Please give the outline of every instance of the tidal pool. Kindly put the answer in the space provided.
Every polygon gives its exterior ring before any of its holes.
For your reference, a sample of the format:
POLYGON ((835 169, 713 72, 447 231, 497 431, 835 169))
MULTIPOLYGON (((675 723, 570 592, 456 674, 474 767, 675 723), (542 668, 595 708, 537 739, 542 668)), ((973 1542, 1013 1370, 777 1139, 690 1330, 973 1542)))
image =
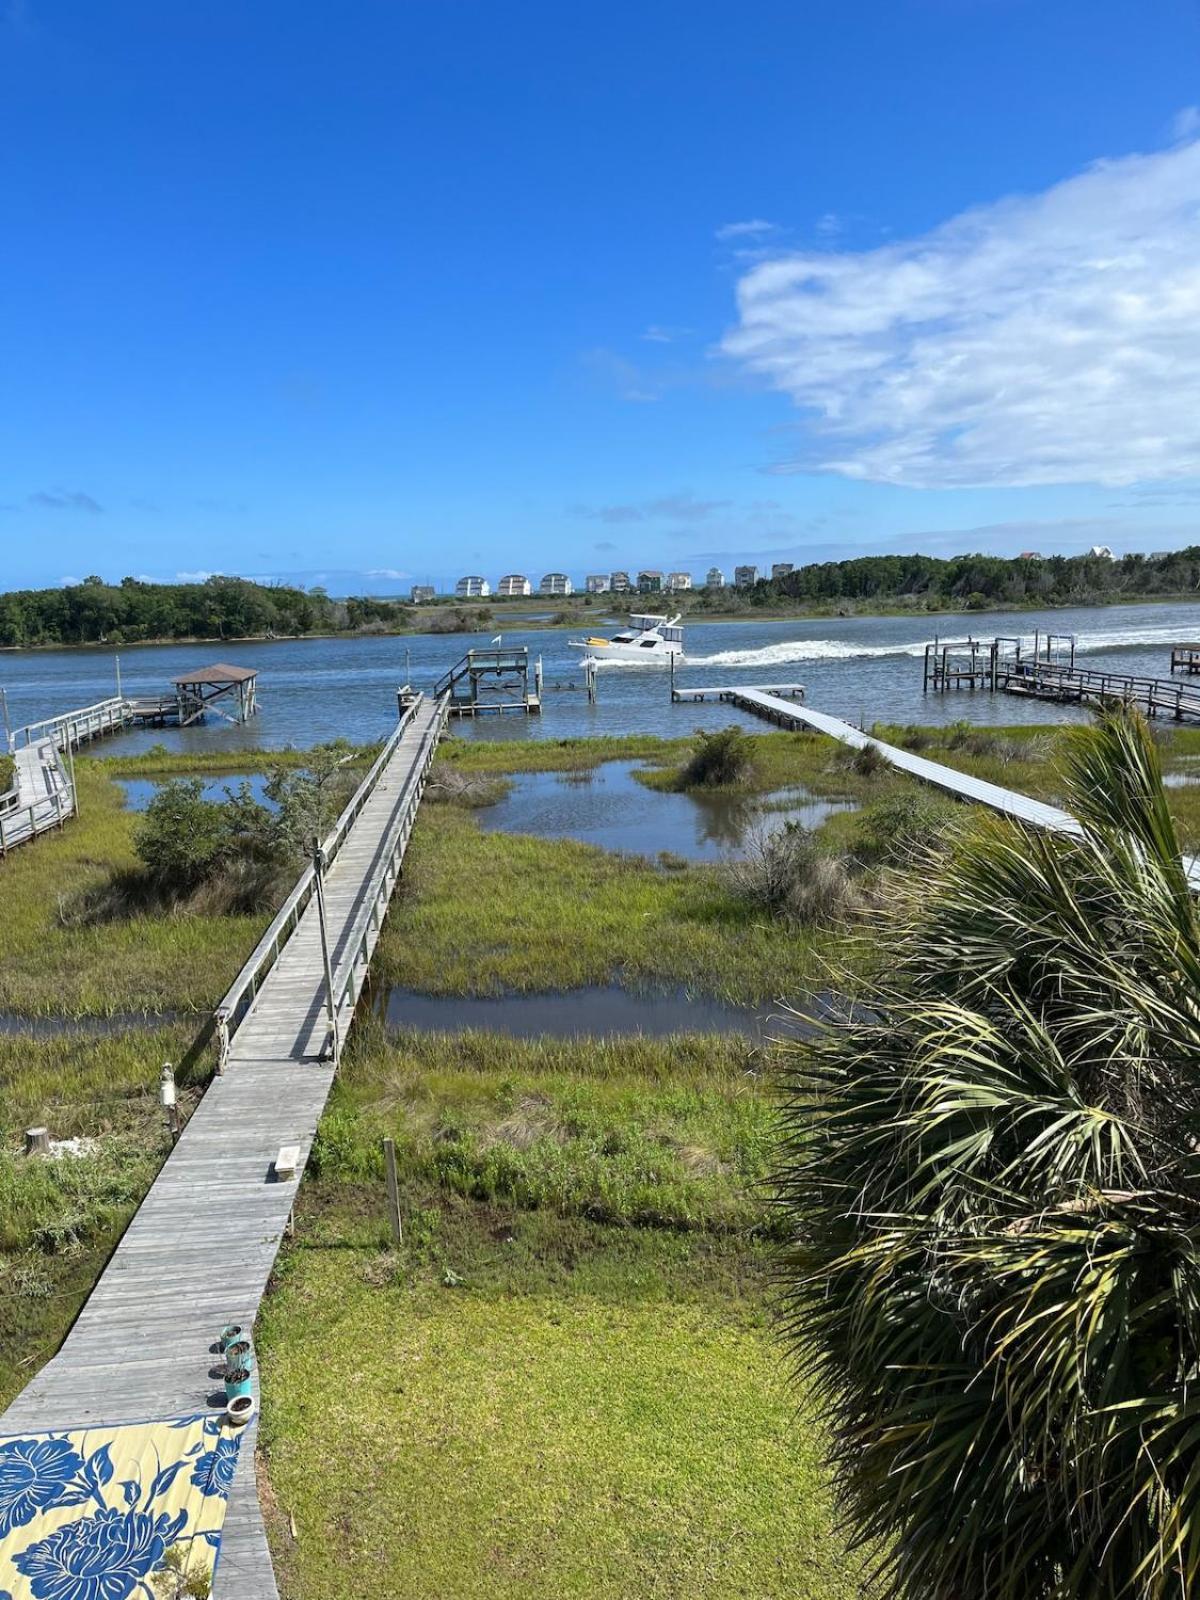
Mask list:
MULTIPOLYGON (((248 785, 254 800, 270 809, 278 809, 265 793, 268 776, 262 773, 232 774, 210 778, 202 778, 203 796, 206 800, 224 802, 228 797, 228 791, 237 792, 243 784, 248 785)), ((137 812, 145 811, 160 788, 168 779, 116 779, 124 792, 126 809, 137 812)))
POLYGON ((569 1038, 692 1033, 735 1033, 757 1042, 796 1029, 797 1021, 769 1009, 734 1006, 711 997, 695 996, 682 989, 636 990, 613 985, 524 994, 510 993, 497 996, 435 996, 399 987, 375 989, 370 998, 371 1009, 391 1028, 451 1033, 473 1030, 495 1032, 518 1038, 569 1038))
POLYGON ((615 761, 571 771, 515 774, 504 798, 476 813, 483 830, 533 834, 550 838, 571 838, 612 850, 650 856, 668 853, 696 861, 716 861, 737 855, 752 832, 761 829, 778 832, 790 820, 812 829, 834 814, 856 808, 853 801, 818 797, 797 786, 764 797, 717 791, 670 792, 649 788, 632 776, 643 764, 636 761, 615 761))

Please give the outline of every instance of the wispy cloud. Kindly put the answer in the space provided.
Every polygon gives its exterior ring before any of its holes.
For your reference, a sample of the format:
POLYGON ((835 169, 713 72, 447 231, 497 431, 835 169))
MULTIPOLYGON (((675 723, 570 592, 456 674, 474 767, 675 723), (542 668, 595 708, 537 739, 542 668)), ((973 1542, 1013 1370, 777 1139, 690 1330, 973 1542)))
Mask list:
POLYGON ((717 512, 727 509, 732 503, 727 500, 702 500, 685 491, 640 502, 595 506, 577 505, 569 509, 576 515, 613 524, 625 524, 661 519, 694 522, 705 520, 717 512))
POLYGON ((755 218, 747 220, 731 222, 722 225, 715 230, 715 237, 722 242, 738 239, 761 239, 779 232, 778 225, 765 219, 755 218))
POLYGON ((412 574, 406 571, 392 568, 379 568, 366 570, 362 575, 368 579, 377 580, 404 581, 411 578, 412 574))
POLYGON ((38 491, 28 496, 28 505, 38 509, 63 510, 97 515, 103 513, 103 508, 91 495, 81 491, 69 491, 58 489, 50 491, 38 491))
POLYGON ((650 324, 641 335, 643 341, 652 343, 669 344, 688 337, 693 331, 688 328, 650 324))
POLYGON ((1113 486, 1200 476, 1200 139, 1161 152, 1102 162, 1040 194, 1010 198, 969 210, 921 237, 863 252, 786 253, 754 267, 739 282, 739 323, 723 341, 724 350, 747 370, 788 394, 809 415, 813 446, 777 470, 818 470, 913 487, 1012 486, 1089 482, 1113 486))
POLYGON ((1171 137, 1179 142, 1194 138, 1200 131, 1200 107, 1192 105, 1183 108, 1174 115, 1171 124, 1171 137))
POLYGON ((215 574, 202 568, 194 571, 176 571, 175 576, 175 581, 183 583, 203 583, 215 574))

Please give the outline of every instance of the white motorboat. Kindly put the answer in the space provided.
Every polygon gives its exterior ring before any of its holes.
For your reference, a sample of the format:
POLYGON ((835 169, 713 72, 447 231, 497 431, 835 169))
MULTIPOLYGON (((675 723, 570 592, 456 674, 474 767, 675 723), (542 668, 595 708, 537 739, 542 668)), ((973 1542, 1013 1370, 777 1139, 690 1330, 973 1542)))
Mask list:
POLYGON ((570 641, 571 647, 581 649, 598 664, 611 661, 644 664, 680 662, 684 659, 683 629, 680 625, 681 613, 671 617, 632 613, 627 627, 610 638, 596 637, 570 641))

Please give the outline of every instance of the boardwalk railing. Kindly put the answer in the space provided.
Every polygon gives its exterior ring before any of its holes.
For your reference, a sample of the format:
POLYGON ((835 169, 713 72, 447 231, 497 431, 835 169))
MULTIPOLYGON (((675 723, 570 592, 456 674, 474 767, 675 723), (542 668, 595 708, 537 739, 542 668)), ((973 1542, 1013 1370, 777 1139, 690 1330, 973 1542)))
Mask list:
POLYGON ((406 784, 406 791, 379 854, 379 861, 364 892, 362 905, 345 942, 334 986, 334 1012, 339 1015, 344 1008, 352 1010, 357 1000, 392 895, 438 743, 449 717, 449 702, 445 696, 439 700, 437 717, 426 731, 406 784))
POLYGON ((123 730, 130 721, 130 703, 123 697, 112 697, 88 707, 72 711, 18 728, 9 735, 10 752, 47 740, 53 742, 58 749, 76 748, 91 739, 123 730))
POLYGON ((1118 701, 1133 703, 1151 717, 1169 717, 1175 720, 1200 720, 1200 690, 1191 684, 1140 675, 1018 660, 1004 667, 1001 687, 1042 697, 1088 701, 1118 701))
MULTIPOLYGON (((218 1072, 224 1072, 232 1038, 249 1013, 262 984, 297 925, 315 893, 316 878, 313 866, 309 863, 225 995, 193 1043, 186 1060, 193 1061, 216 1033, 218 1041, 218 1072)), ((321 846, 327 868, 331 865, 380 779, 424 698, 419 694, 405 708, 403 716, 321 846)))
POLYGON ((14 786, 0 795, 0 859, 15 847, 61 826, 76 811, 75 792, 56 745, 51 739, 36 747, 25 747, 16 754, 16 776, 14 786), (39 783, 45 787, 39 793, 39 783))

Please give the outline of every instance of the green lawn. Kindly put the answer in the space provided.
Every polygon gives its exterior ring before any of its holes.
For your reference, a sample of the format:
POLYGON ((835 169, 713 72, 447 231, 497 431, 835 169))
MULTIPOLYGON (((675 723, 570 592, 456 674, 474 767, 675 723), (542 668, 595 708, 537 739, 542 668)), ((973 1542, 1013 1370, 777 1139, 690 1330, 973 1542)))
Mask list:
POLYGON ((523 1597, 772 1596, 829 1600, 856 1594, 855 1565, 833 1523, 817 1425, 802 1419, 763 1321, 761 1276, 744 1251, 678 1238, 487 1210, 460 1224, 452 1279, 440 1265, 391 1267, 378 1250, 299 1248, 291 1252, 259 1326, 267 1402, 263 1433, 277 1513, 272 1519, 272 1542, 286 1600, 391 1600, 398 1595, 523 1597))

